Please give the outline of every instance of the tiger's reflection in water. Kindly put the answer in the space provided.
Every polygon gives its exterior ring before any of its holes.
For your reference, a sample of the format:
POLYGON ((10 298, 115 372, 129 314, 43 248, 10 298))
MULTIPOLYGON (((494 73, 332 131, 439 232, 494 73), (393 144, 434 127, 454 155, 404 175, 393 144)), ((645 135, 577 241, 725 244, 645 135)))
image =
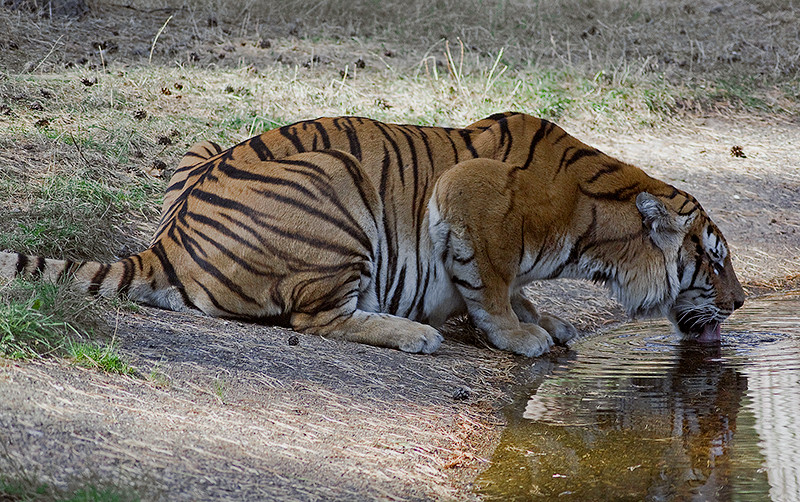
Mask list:
POLYGON ((684 342, 678 345, 656 345, 646 348, 650 357, 619 353, 611 358, 613 349, 593 353, 582 347, 579 355, 569 354, 550 359, 551 368, 542 368, 547 375, 526 404, 524 416, 520 418, 519 407, 508 417, 510 423, 492 459, 492 466, 479 477, 478 484, 488 499, 507 500, 553 499, 580 500, 729 500, 742 491, 769 492, 766 475, 758 469, 764 462, 757 445, 758 437, 750 426, 737 435, 737 419, 753 420, 752 414, 741 407, 747 388, 747 379, 739 368, 723 363, 720 345, 702 345, 684 342))

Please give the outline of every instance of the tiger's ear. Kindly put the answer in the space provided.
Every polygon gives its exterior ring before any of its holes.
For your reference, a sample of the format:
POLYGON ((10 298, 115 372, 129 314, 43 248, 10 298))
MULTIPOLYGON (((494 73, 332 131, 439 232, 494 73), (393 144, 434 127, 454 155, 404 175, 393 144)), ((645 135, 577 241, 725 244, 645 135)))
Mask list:
POLYGON ((636 198, 636 206, 642 216, 644 226, 650 231, 651 238, 658 244, 666 244, 666 240, 676 236, 681 233, 687 230, 694 216, 682 216, 670 211, 664 203, 658 198, 646 192, 640 192, 636 198))

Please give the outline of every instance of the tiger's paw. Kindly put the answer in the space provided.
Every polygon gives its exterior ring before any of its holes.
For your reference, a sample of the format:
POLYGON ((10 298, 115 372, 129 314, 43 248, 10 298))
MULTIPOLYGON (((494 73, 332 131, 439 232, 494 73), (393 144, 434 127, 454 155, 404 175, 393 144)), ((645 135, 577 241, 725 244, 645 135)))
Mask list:
POLYGON ((520 328, 516 329, 504 330, 494 333, 490 333, 489 337, 493 344, 499 349, 506 350, 529 357, 535 357, 546 353, 554 344, 552 337, 546 330, 536 324, 520 323, 520 328))
POLYGON ((563 344, 577 337, 577 331, 572 324, 559 318, 559 317, 547 314, 540 314, 539 325, 547 331, 558 344, 563 344))
POLYGON ((421 324, 418 329, 404 333, 397 340, 399 349, 405 352, 414 353, 424 353, 428 354, 433 352, 439 348, 443 340, 443 336, 436 329, 421 324))

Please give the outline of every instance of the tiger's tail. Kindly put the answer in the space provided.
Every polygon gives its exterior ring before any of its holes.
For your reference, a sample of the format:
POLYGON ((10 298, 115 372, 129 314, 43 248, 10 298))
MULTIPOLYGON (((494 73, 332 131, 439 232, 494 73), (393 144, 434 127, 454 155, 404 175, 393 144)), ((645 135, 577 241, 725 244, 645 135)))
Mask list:
POLYGON ((182 288, 172 285, 178 283, 170 278, 169 270, 165 270, 156 248, 150 248, 140 253, 120 260, 114 263, 103 263, 92 261, 78 261, 53 259, 10 252, 0 252, 0 277, 10 280, 18 277, 56 282, 68 281, 80 293, 104 297, 127 296, 131 300, 172 310, 186 310, 193 307, 182 288))

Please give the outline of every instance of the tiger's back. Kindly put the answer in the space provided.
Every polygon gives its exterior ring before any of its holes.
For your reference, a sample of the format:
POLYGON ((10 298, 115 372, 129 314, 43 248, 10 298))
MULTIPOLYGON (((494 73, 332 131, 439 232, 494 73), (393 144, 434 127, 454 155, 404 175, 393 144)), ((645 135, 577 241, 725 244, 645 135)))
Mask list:
POLYGON ((236 180, 260 175, 270 160, 279 161, 297 153, 321 150, 340 150, 354 156, 379 195, 384 208, 380 218, 385 230, 385 252, 379 254, 376 266, 382 273, 375 280, 377 310, 401 316, 428 320, 425 304, 432 283, 430 259, 425 258, 431 247, 426 235, 425 215, 433 186, 442 173, 461 161, 479 156, 472 143, 485 128, 482 123, 463 129, 387 124, 361 117, 338 117, 305 121, 279 128, 247 140, 223 152, 214 143, 202 142, 194 146, 181 162, 170 180, 163 205, 161 221, 152 242, 162 238, 167 224, 194 187, 213 171, 236 180))

